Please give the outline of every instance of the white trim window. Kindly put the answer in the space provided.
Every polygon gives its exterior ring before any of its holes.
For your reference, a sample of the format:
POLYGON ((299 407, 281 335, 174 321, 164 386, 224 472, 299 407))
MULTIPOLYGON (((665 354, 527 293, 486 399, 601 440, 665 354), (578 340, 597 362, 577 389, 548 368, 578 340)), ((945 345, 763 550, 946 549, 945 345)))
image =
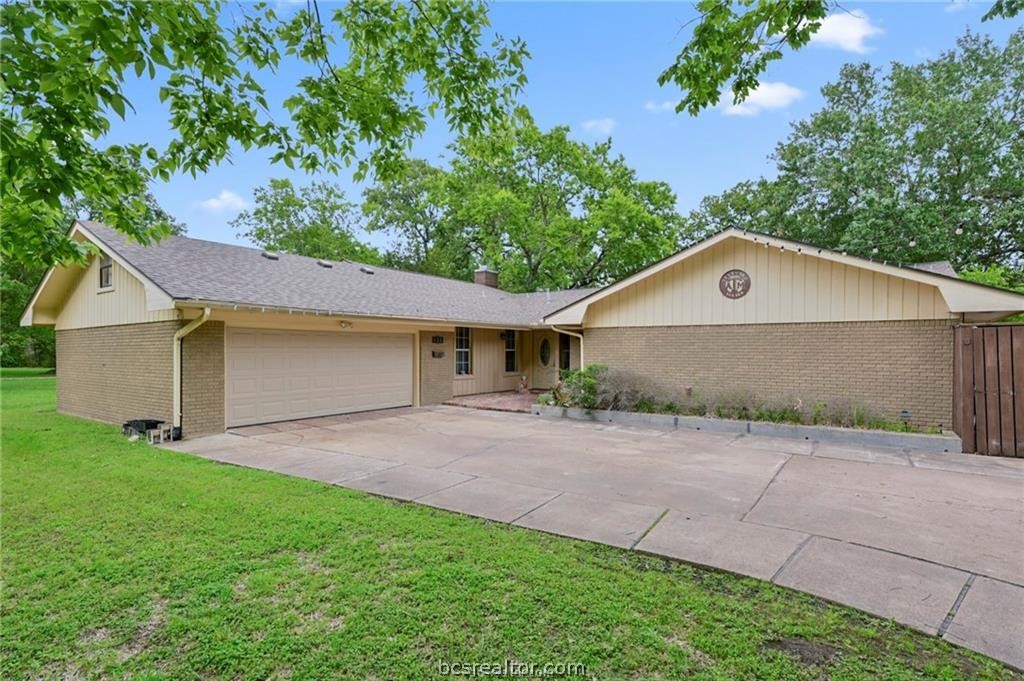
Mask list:
POLYGON ((503 333, 505 353, 504 351, 505 369, 505 373, 513 373, 518 371, 517 336, 517 332, 513 330, 507 330, 503 333))
POLYGON ((455 332, 455 372, 457 376, 467 376, 472 375, 472 338, 471 329, 467 327, 456 327, 455 332))
POLYGON ((99 289, 104 290, 113 288, 112 271, 112 259, 110 255, 102 254, 99 261, 99 289))

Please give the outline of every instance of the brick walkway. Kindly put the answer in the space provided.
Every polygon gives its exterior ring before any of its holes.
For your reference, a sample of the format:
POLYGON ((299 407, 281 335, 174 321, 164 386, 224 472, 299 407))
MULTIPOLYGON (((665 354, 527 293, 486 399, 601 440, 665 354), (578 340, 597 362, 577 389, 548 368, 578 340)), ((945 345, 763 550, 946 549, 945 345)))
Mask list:
POLYGON ((535 403, 538 393, 532 392, 506 391, 502 392, 488 393, 455 397, 445 402, 446 405, 465 407, 496 411, 529 413, 531 406, 535 403))

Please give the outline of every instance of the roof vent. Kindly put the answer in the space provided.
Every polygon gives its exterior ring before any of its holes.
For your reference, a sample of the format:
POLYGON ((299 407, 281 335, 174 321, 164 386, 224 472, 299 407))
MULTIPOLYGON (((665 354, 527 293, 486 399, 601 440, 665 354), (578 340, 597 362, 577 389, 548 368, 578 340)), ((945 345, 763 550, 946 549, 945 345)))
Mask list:
POLYGON ((360 266, 359 271, 365 274, 372 275, 374 274, 374 270, 372 268, 365 266, 360 266))
POLYGON ((327 261, 320 259, 322 260, 317 260, 317 265, 324 268, 333 268, 333 264, 327 261))
POLYGON ((265 251, 261 253, 262 257, 271 260, 275 261, 279 260, 279 254, 273 252, 265 251))

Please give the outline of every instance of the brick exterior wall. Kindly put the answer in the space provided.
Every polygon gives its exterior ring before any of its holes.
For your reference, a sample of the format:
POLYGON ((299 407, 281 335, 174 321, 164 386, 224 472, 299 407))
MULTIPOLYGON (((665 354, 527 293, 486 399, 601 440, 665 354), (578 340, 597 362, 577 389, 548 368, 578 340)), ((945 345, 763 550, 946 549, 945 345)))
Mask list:
POLYGON ((724 390, 741 390, 763 399, 800 399, 807 403, 845 400, 866 404, 880 416, 894 420, 903 408, 910 411, 915 425, 952 427, 952 373, 953 323, 945 320, 901 321, 654 327, 591 328, 585 331, 584 349, 587 362, 634 370, 670 388, 682 390, 688 385, 707 395, 724 390))
POLYGON ((190 437, 223 432, 225 428, 225 324, 219 321, 207 321, 184 338, 182 344, 182 429, 184 437, 190 437))
MULTIPOLYGON (((173 335, 186 322, 172 321, 64 330, 56 331, 57 409, 62 413, 117 424, 136 418, 152 418, 173 422, 173 335)), ((208 322, 184 338, 182 349, 183 370, 182 379, 183 434, 188 437, 224 431, 224 323, 208 322)))
POLYGON ((172 337, 182 322, 175 321, 64 330, 57 330, 56 335, 57 408, 61 413, 117 424, 136 418, 153 418, 170 422, 173 414, 172 389, 172 337))
POLYGON ((422 405, 438 404, 452 398, 453 394, 454 368, 454 334, 450 332, 422 331, 420 335, 420 401, 422 405), (432 339, 435 335, 443 338, 443 344, 433 344, 432 339), (444 357, 439 358, 433 357, 433 351, 444 352, 444 357))

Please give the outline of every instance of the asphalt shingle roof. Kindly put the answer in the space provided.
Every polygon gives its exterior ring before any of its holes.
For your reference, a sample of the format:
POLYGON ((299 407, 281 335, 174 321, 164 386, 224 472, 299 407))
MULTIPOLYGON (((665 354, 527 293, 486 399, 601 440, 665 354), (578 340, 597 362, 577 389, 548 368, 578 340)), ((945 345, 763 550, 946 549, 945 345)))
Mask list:
POLYGON ((948 261, 936 261, 930 262, 912 264, 908 266, 917 270, 941 275, 949 277, 958 278, 958 274, 953 267, 948 261))
POLYGON ((81 224, 107 247, 141 272, 174 299, 361 315, 430 319, 494 325, 525 326, 538 325, 545 315, 594 292, 594 288, 515 294, 478 284, 345 261, 333 261, 331 269, 317 265, 317 259, 281 253, 277 261, 264 257, 259 249, 172 235, 151 247, 128 241, 122 234, 100 223, 81 220, 81 224), (369 267, 373 275, 360 270, 369 267))

